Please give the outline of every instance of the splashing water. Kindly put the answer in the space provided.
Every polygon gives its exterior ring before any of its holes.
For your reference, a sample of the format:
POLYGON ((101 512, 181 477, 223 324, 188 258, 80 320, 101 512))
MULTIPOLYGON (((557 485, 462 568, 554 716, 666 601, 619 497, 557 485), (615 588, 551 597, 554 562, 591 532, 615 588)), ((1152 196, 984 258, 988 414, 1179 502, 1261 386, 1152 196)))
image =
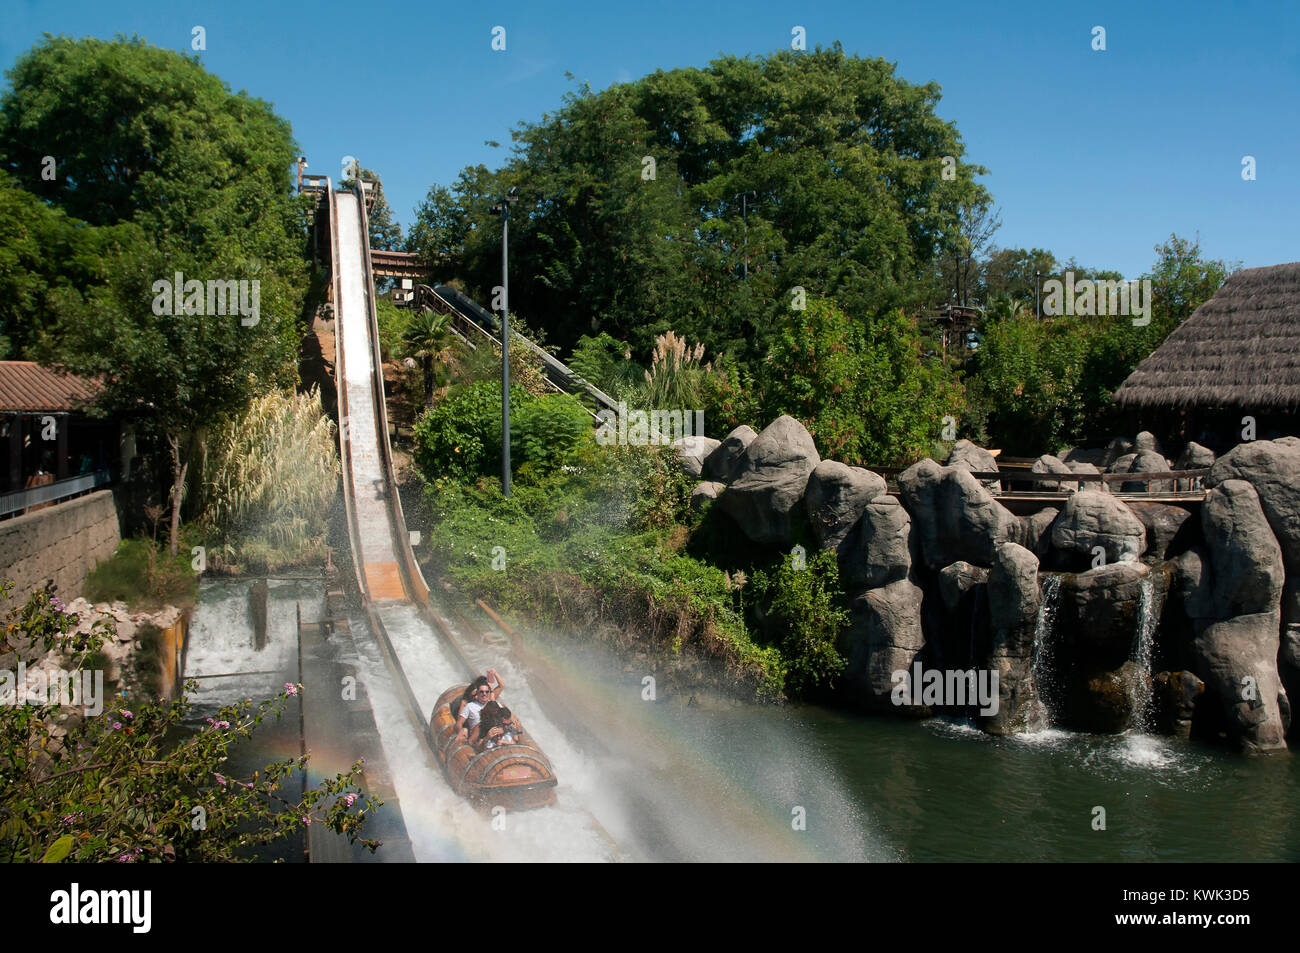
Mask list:
POLYGON ((1136 620, 1134 646, 1130 659, 1138 664, 1137 676, 1127 681, 1131 707, 1131 728, 1140 733, 1148 731, 1151 727, 1153 693, 1152 688, 1152 660, 1155 636, 1159 618, 1154 580, 1149 574, 1142 579, 1136 620))
POLYGON ((1053 681, 1052 653, 1053 649, 1051 637, 1059 603, 1060 576, 1046 575, 1042 578, 1039 610, 1035 626, 1030 677, 1032 696, 1026 724, 1026 732, 1039 732, 1051 727, 1052 713, 1051 708, 1053 681))

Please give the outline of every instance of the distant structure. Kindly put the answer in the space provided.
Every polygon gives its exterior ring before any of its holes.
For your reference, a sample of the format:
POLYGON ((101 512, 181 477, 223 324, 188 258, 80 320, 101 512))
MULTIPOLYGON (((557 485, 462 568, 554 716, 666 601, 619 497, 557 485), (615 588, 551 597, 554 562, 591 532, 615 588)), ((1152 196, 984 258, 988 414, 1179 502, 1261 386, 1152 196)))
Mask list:
POLYGON ((134 433, 115 419, 90 416, 89 408, 103 388, 100 382, 27 361, 0 361, 0 521, 107 486, 125 473, 134 450, 134 433))
POLYGON ((1254 437, 1261 439, 1300 433, 1300 261, 1273 266, 1245 269, 1229 277, 1215 295, 1203 304, 1139 365, 1114 394, 1117 404, 1149 428, 1218 448, 1228 448, 1246 438, 1247 416, 1254 421, 1254 437))

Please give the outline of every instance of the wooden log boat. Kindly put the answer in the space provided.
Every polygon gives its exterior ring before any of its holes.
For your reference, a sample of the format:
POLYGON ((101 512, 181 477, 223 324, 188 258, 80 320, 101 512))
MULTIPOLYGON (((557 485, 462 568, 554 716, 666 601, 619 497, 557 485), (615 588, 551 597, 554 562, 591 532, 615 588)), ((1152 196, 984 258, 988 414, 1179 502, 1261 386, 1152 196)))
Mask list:
POLYGON ((452 788, 462 796, 488 806, 503 806, 510 810, 524 810, 548 805, 554 802, 557 780, 548 759, 527 731, 517 732, 515 743, 477 752, 469 743, 456 741, 455 717, 451 706, 462 698, 466 685, 447 689, 437 700, 429 724, 428 741, 442 764, 452 788))

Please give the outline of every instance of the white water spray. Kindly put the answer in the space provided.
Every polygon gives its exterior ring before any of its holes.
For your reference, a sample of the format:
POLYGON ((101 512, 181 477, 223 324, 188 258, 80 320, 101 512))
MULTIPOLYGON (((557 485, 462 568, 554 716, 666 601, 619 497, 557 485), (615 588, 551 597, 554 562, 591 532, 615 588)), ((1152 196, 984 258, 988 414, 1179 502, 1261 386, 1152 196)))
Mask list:
POLYGON ((1040 603, 1035 627, 1030 675, 1032 699, 1027 717, 1026 728, 1027 732, 1039 732, 1051 726, 1051 711, 1047 701, 1052 685, 1052 635, 1059 602, 1060 576, 1045 575, 1041 581, 1040 603))

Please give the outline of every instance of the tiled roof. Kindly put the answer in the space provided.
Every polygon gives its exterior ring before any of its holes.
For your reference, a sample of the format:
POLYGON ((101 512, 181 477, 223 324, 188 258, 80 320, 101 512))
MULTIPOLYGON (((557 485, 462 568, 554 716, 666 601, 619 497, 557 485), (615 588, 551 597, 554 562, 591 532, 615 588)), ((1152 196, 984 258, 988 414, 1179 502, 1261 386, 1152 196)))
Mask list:
POLYGON ((99 382, 77 376, 29 361, 0 361, 0 412, 75 412, 83 409, 92 402, 102 388, 99 382))

